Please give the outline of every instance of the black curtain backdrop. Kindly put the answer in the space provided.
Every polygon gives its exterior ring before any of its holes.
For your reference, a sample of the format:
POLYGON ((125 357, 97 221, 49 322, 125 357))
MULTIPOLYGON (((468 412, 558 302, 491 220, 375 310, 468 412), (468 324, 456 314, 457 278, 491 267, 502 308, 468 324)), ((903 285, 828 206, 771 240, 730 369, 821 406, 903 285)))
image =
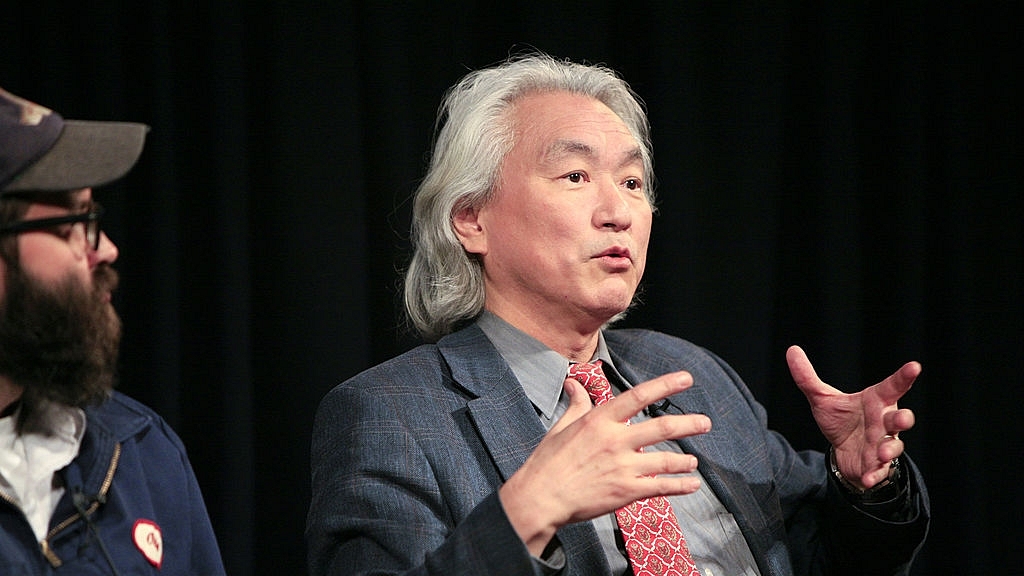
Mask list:
POLYGON ((543 2, 513 6, 472 2, 253 2, 93 1, 74 3, 43 0, 6 5, 0 20, 0 86, 76 118, 144 121, 153 127, 141 163, 126 180, 97 192, 109 211, 106 229, 121 248, 122 289, 115 300, 126 323, 121 389, 159 410, 183 437, 199 477, 230 574, 305 574, 303 530, 309 497, 308 440, 317 400, 334 384, 417 343, 402 327, 396 280, 408 256, 409 197, 423 173, 436 109, 445 90, 466 72, 530 47, 616 67, 647 102, 652 123, 660 198, 643 301, 625 324, 652 327, 702 343, 732 362, 769 410, 773 424, 799 448, 823 448, 823 441, 785 366, 784 351, 791 342, 805 346, 823 378, 848 392, 878 381, 909 359, 921 360, 926 370, 903 404, 916 410, 918 425, 904 439, 928 479, 934 511, 932 531, 914 574, 1000 574, 1024 572, 1018 553, 1022 527, 1022 271, 1021 24, 1012 11, 970 3, 867 3, 543 2))

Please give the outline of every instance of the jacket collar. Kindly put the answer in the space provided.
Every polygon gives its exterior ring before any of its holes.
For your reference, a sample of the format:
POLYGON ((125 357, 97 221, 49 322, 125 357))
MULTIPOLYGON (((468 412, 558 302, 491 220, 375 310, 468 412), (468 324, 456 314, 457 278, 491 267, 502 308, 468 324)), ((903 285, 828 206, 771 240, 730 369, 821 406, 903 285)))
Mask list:
MULTIPOLYGON (((117 466, 122 443, 147 427, 151 421, 151 417, 125 401, 124 396, 114 391, 109 399, 98 405, 85 408, 87 424, 79 453, 75 460, 63 470, 66 488, 71 496, 77 490, 89 497, 104 496, 109 487, 111 477, 117 466)), ((73 509, 67 498, 63 498, 57 512, 71 513, 73 509)))

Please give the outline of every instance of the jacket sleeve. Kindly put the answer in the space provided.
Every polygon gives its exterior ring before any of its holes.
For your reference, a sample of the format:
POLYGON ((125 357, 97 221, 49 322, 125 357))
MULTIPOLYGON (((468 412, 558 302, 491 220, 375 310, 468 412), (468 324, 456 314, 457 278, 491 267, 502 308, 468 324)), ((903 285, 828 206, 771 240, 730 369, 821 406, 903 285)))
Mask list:
POLYGON ((192 521, 191 574, 207 576, 217 576, 225 574, 225 570, 217 541, 199 485, 187 456, 183 454, 184 468, 187 478, 190 513, 190 517, 192 521))
MULTIPOLYGON (((492 486, 487 493, 466 496, 454 495, 450 480, 439 480, 439 475, 457 474, 466 446, 453 445, 445 456, 435 449, 424 450, 423 446, 448 433, 416 423, 430 420, 430 402, 410 402, 401 410, 390 407, 404 405, 389 393, 387 398, 374 391, 374 382, 365 379, 337 387, 323 399, 315 420, 312 443, 312 498, 307 524, 310 575, 407 574, 428 575, 531 574, 540 573, 509 521, 492 486), (405 420, 401 416, 416 410, 416 417, 405 420), (457 510, 468 509, 468 515, 457 510)), ((447 417, 437 409, 436 419, 447 417)))
POLYGON ((160 433, 146 433, 131 450, 135 453, 132 458, 122 457, 123 465, 128 466, 127 460, 138 459, 146 472, 140 473, 145 480, 154 505, 159 509, 159 515, 163 522, 169 522, 171 518, 180 523, 179 530, 189 538, 188 557, 182 567, 188 574, 198 576, 221 576, 226 574, 217 540, 200 487, 182 440, 166 421, 153 412, 147 412, 153 420, 154 426, 160 433), (181 514, 182 510, 188 510, 187 516, 181 514))
MULTIPOLYGON (((907 479, 899 495, 891 505, 862 504, 848 497, 830 474, 827 501, 823 517, 826 522, 825 539, 831 567, 818 571, 821 573, 858 575, 863 574, 908 574, 913 560, 925 540, 930 518, 930 508, 927 491, 915 464, 907 455, 901 458, 907 479)), ((829 468, 823 455, 823 468, 829 468)))

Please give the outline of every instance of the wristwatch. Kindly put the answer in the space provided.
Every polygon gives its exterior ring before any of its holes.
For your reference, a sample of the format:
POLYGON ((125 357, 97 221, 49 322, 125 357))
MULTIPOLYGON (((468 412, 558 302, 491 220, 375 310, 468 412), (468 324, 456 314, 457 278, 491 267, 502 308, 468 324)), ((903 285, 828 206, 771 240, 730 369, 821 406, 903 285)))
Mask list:
POLYGON ((884 501, 894 496, 899 487, 899 481, 902 475, 902 467, 899 457, 891 461, 888 477, 868 489, 859 488, 846 479, 837 466, 834 447, 830 447, 828 456, 831 472, 842 487, 851 494, 865 501, 884 501))

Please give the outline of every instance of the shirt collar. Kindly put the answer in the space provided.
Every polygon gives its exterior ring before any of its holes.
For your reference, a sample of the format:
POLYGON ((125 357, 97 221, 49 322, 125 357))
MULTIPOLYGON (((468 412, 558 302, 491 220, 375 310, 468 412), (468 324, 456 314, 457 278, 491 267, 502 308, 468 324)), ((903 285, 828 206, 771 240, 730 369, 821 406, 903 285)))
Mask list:
MULTIPOLYGON (((518 329, 491 312, 485 310, 477 320, 477 324, 495 346, 522 386, 526 394, 546 422, 552 422, 564 412, 568 405, 567 396, 563 394, 563 384, 567 374, 570 361, 531 336, 518 329)), ((607 376, 623 381, 615 369, 603 335, 599 331, 597 351, 591 361, 601 359, 607 376)))

